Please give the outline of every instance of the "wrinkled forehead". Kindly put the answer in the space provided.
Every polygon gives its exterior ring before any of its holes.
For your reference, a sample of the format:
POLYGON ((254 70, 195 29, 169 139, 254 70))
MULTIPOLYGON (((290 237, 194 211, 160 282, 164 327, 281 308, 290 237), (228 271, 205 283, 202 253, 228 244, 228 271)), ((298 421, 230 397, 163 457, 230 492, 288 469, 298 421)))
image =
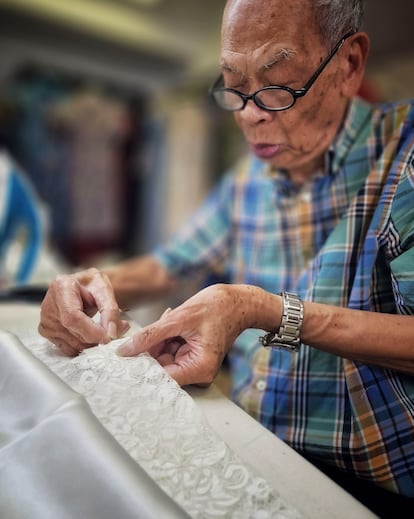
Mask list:
POLYGON ((297 50, 309 48, 313 41, 320 42, 320 34, 311 0, 229 0, 224 11, 222 27, 222 48, 236 52, 243 52, 274 44, 289 42, 297 50))

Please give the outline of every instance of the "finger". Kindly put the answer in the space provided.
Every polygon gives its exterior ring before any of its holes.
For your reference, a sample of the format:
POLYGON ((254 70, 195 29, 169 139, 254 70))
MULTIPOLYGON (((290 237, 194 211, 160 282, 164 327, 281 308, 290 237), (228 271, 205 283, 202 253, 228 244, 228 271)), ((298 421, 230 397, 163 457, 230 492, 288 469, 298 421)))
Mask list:
POLYGON ((166 353, 160 354, 157 358, 158 363, 162 366, 166 366, 173 363, 174 361, 174 357, 172 354, 166 353))
POLYGON ((74 357, 78 355, 79 353, 80 352, 68 346, 64 345, 57 345, 62 354, 69 357, 74 357))
POLYGON ((66 338, 62 340, 60 337, 50 337, 49 340, 54 346, 56 346, 63 355, 72 357, 78 355, 80 350, 78 343, 74 346, 73 346, 67 342, 66 343, 66 338))
POLYGON ((100 324, 96 323, 83 312, 78 310, 73 311, 62 311, 60 315, 60 321, 65 329, 81 343, 93 344, 106 343, 110 340, 106 331, 100 324))
POLYGON ((77 338, 79 342, 83 343, 96 344, 102 342, 107 341, 107 335, 105 330, 84 313, 84 309, 85 305, 91 306, 92 302, 91 295, 83 288, 75 278, 68 276, 62 278, 58 278, 51 284, 51 301, 45 303, 42 307, 42 320, 48 328, 55 329, 57 327, 66 329, 69 334, 77 338), (49 313, 55 317, 49 318, 47 317, 49 313))
POLYGON ((199 372, 195 370, 190 370, 180 364, 172 363, 162 365, 165 370, 181 387, 189 385, 196 385, 203 388, 208 387, 213 383, 214 377, 205 381, 200 378, 201 376, 199 372))
MULTIPOLYGON (((186 367, 180 364, 172 363, 163 366, 165 370, 181 387, 194 384, 201 384, 199 378, 199 374, 193 370, 186 369, 186 367)), ((208 382, 202 384, 208 385, 208 382)))
POLYGON ((176 323, 172 323, 159 320, 153 324, 141 329, 132 337, 123 343, 118 349, 119 356, 134 356, 144 352, 150 351, 155 346, 169 339, 177 336, 176 323))
POLYGON ((91 308, 93 313, 92 316, 96 313, 97 308, 95 299, 91 292, 85 288, 82 284, 79 283, 79 288, 83 302, 83 308, 86 313, 88 309, 89 306, 91 308))
POLYGON ((67 333, 57 334, 55 333, 54 335, 50 336, 49 341, 59 348, 65 355, 72 356, 78 355, 82 351, 87 348, 95 346, 94 344, 81 343, 77 338, 72 336, 67 333))
POLYGON ((73 347, 71 346, 67 343, 59 342, 54 342, 54 343, 65 355, 70 356, 76 356, 86 349, 96 346, 95 344, 86 344, 78 345, 77 347, 73 347))
POLYGON ((176 344, 181 344, 180 345, 175 352, 175 359, 177 362, 180 361, 181 357, 183 357, 188 354, 189 354, 191 350, 191 346, 182 342, 180 343, 177 340, 176 344))
POLYGON ((161 354, 157 358, 157 360, 164 368, 171 377, 175 379, 180 386, 192 384, 196 382, 201 382, 197 360, 197 356, 191 350, 191 346, 183 341, 180 337, 178 342, 175 338, 170 341, 178 346, 177 350, 174 354, 168 350, 171 344, 168 340, 161 354))
POLYGON ((59 323, 52 327, 47 327, 41 322, 38 327, 39 334, 45 337, 52 343, 56 345, 60 348, 64 346, 69 350, 73 350, 75 352, 79 352, 86 347, 79 339, 68 332, 65 328, 61 327, 59 323))
POLYGON ((161 316, 161 319, 167 315, 167 314, 171 312, 172 308, 171 310, 171 307, 168 307, 163 313, 161 316))
POLYGON ((167 339, 164 350, 175 357, 178 351, 182 348, 186 341, 182 338, 181 337, 177 338, 167 339))
POLYGON ((108 331, 107 329, 108 337, 112 340, 113 340, 123 336, 131 327, 131 325, 128 321, 122 320, 120 320, 118 324, 117 324, 112 321, 108 324, 108 331))
POLYGON ((131 325, 128 321, 124 320, 121 321, 120 335, 124 335, 131 327, 131 325))
POLYGON ((120 316, 120 309, 117 303, 112 285, 107 275, 94 269, 90 269, 92 273, 92 280, 84 290, 92 294, 97 308, 100 315, 100 324, 107 332, 107 334, 110 339, 117 339, 122 328, 122 320, 120 316))
POLYGON ((78 355, 84 350, 95 346, 96 345, 90 344, 85 344, 80 347, 74 348, 67 344, 54 342, 54 343, 65 356, 68 356, 73 357, 78 355))
MULTIPOLYGON (((56 346, 68 356, 74 356, 78 354, 83 350, 95 345, 93 344, 88 344, 82 343, 77 339, 66 334, 64 338, 55 338, 48 334, 47 337, 49 341, 56 346)), ((43 332, 41 335, 46 336, 43 332)))
POLYGON ((202 349, 198 348, 186 343, 178 350, 173 363, 164 366, 164 368, 177 383, 181 386, 195 384, 203 386, 207 386, 211 384, 217 374, 221 362, 220 358, 215 355, 208 354, 202 349))

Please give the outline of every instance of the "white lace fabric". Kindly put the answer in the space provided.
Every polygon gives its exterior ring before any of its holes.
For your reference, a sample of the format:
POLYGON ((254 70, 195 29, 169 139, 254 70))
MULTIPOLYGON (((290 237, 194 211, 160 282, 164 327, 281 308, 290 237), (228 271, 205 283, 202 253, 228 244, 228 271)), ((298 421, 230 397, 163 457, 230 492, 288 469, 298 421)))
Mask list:
POLYGON ((76 358, 63 357, 51 343, 41 340, 28 345, 32 352, 73 389, 85 397, 92 411, 104 426, 137 463, 141 465, 153 480, 193 518, 252 518, 256 519, 279 518, 300 518, 299 513, 281 499, 278 493, 261 477, 245 464, 211 428, 192 399, 163 369, 153 358, 145 354, 136 357, 124 358, 117 355, 116 350, 122 340, 88 349, 76 358))

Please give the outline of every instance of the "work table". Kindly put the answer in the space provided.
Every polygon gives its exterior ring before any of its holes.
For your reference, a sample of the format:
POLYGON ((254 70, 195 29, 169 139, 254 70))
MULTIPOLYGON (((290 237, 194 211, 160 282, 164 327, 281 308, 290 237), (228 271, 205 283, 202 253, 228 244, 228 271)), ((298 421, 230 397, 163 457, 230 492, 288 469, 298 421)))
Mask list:
MULTIPOLYGON (((213 385, 206 389, 195 387, 186 388, 208 423, 215 432, 239 458, 269 483, 286 503, 291 504, 306 518, 323 519, 341 518, 366 519, 375 517, 372 513, 292 449, 268 431, 220 392, 216 386, 213 385)), ((3 303, 0 306, 0 330, 11 332, 24 344, 38 336, 37 329, 39 318, 39 306, 35 304, 3 303)), ((0 442, 0 476, 2 471, 0 442)), ((0 386, 0 407, 2 396, 2 391, 0 386)), ((1 497, 0 493, 0 512, 2 509, 1 497)))

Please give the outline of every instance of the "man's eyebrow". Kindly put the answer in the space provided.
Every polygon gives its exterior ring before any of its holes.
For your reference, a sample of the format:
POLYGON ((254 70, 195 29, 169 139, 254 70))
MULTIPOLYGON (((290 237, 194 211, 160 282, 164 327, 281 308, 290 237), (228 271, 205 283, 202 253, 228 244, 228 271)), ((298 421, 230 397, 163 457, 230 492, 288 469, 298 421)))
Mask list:
POLYGON ((294 50, 288 48, 285 48, 278 50, 272 57, 269 61, 260 67, 259 71, 267 70, 271 68, 275 65, 283 61, 291 59, 296 53, 294 50))
MULTIPOLYGON (((288 48, 283 48, 274 53, 269 61, 259 67, 258 70, 260 72, 267 70, 271 68, 275 65, 284 61, 292 58, 297 52, 288 48)), ((244 75, 243 72, 233 65, 230 65, 225 59, 221 59, 220 64, 221 70, 231 73, 238 74, 242 76, 244 75)))
POLYGON ((225 71, 230 73, 239 74, 241 75, 242 73, 240 70, 233 66, 229 64, 223 59, 221 59, 220 62, 220 66, 221 70, 225 71))

